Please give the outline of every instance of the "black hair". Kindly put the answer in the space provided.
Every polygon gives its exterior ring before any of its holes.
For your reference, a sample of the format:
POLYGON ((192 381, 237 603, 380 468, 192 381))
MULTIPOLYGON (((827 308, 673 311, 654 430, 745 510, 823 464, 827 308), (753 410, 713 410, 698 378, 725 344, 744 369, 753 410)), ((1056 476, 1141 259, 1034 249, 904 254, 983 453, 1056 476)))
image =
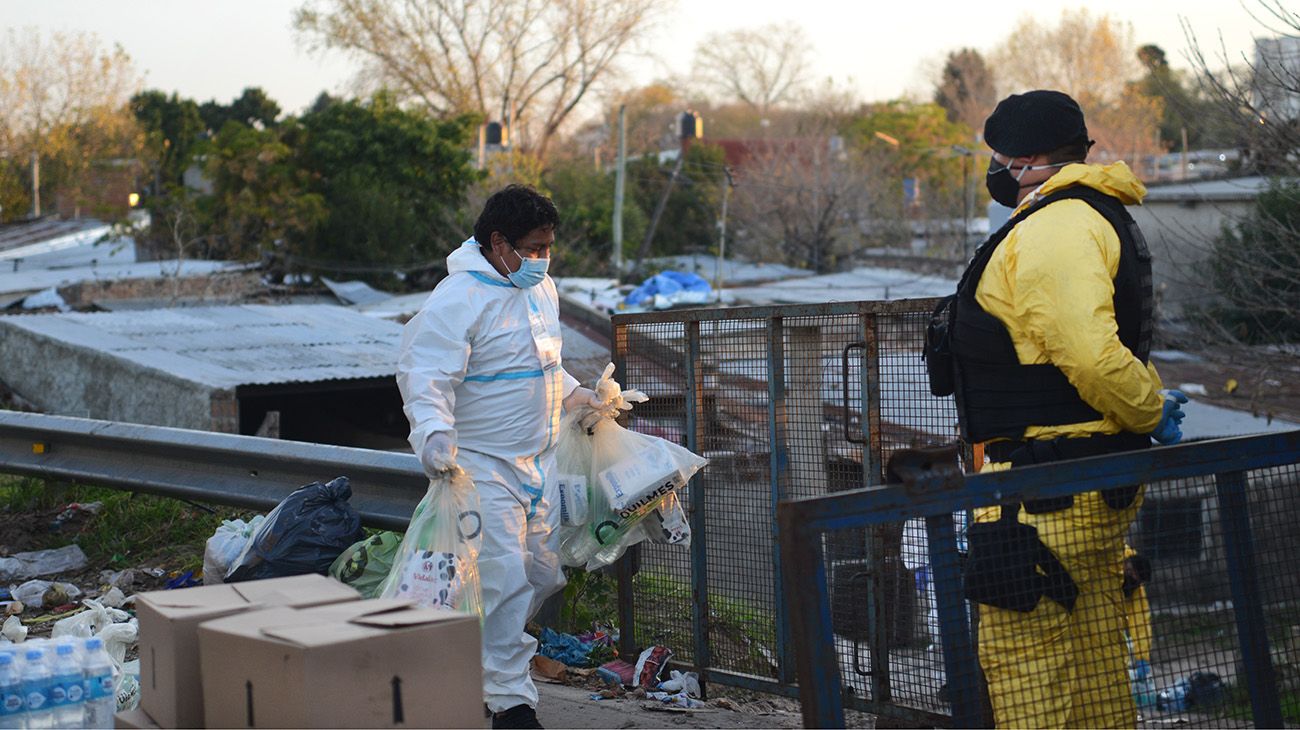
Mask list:
POLYGON ((1046 153, 1049 164, 1056 164, 1068 162, 1081 162, 1085 160, 1090 149, 1094 142, 1087 139, 1086 134, 1084 137, 1046 153))
POLYGON ((527 185, 512 184, 489 196, 474 226, 474 236, 486 257, 491 245, 491 233, 498 232, 512 245, 532 231, 539 228, 553 230, 557 228, 559 220, 558 210, 549 198, 527 185))
POLYGON ((1152 567, 1149 559, 1139 553, 1126 558, 1126 562, 1132 567, 1140 582, 1144 584, 1150 581, 1152 574, 1152 567))

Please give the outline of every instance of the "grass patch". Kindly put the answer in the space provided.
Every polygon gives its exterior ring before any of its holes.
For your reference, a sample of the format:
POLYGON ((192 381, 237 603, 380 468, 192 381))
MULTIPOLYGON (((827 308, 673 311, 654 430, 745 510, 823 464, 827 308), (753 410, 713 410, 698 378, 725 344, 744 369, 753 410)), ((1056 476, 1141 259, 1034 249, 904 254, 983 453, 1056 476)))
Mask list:
POLYGON ((117 569, 143 567, 161 567, 171 570, 201 570, 205 543, 224 519, 245 516, 247 512, 225 507, 191 504, 173 499, 112 489, 45 481, 31 478, 0 476, 0 541, 6 549, 14 552, 56 547, 76 543, 86 553, 90 567, 117 569), (96 514, 70 523, 62 529, 52 530, 50 525, 68 503, 103 502, 103 508, 96 514))
MULTIPOLYGON (((776 619, 773 611, 741 599, 716 593, 709 593, 710 621, 710 647, 714 666, 760 676, 772 676, 774 671, 770 658, 776 651, 776 619)), ((692 591, 688 582, 657 571, 643 571, 636 576, 638 636, 668 645, 682 657, 692 654, 694 631, 692 620, 692 591), (645 610, 653 606, 659 610, 645 610)))

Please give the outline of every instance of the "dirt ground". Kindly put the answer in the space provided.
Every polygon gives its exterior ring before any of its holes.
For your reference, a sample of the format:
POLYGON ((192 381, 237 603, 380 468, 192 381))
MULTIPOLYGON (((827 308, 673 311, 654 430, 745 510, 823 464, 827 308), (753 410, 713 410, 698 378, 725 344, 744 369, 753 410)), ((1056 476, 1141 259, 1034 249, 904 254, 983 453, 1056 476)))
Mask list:
POLYGON ((1205 395, 1188 393, 1199 400, 1223 407, 1250 412, 1256 415, 1300 423, 1300 355, 1281 352, 1268 348, 1243 347, 1234 349, 1209 349, 1196 352, 1191 360, 1170 360, 1157 351, 1152 357, 1166 387, 1178 388, 1186 384, 1199 384, 1205 387, 1205 395))
POLYGON ((540 696, 538 718, 545 727, 590 728, 766 728, 796 728, 802 726, 798 703, 780 698, 734 704, 738 709, 725 709, 728 703, 711 700, 707 709, 683 711, 665 711, 654 701, 628 698, 597 701, 590 699, 592 689, 544 683, 538 683, 540 696))

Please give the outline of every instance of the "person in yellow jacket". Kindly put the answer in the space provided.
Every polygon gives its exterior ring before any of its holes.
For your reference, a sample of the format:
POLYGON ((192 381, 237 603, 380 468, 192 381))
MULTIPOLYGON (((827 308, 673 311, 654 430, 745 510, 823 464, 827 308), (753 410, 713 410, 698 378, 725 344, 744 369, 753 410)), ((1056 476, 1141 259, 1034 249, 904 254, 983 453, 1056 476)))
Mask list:
POLYGON ((1124 598, 1126 625, 1132 674, 1139 681, 1149 679, 1151 671, 1152 624, 1150 608, 1145 587, 1152 574, 1150 561, 1126 544, 1123 571, 1122 591, 1124 598))
MULTIPOLYGON (((951 347, 955 363, 956 397, 963 435, 970 442, 985 442, 991 470, 1150 447, 1151 439, 1174 444, 1181 438, 1181 393, 1164 393, 1158 373, 1147 361, 1153 320, 1149 254, 1125 206, 1141 203, 1146 188, 1123 162, 1095 166, 1085 161, 1091 145, 1081 109, 1071 97, 1057 91, 1033 91, 1002 100, 985 124, 985 140, 993 151, 986 182, 993 199, 1016 210, 1011 220, 978 251, 953 303, 951 347)), ((1133 727, 1137 716, 1128 681, 1121 584, 1124 537, 1141 504, 1141 488, 1134 486, 977 511, 976 522, 999 522, 1031 534, 1051 555, 1032 558, 1024 585, 998 585, 997 571, 982 587, 998 596, 980 607, 979 655, 998 727, 1133 727)), ((986 600, 971 595, 978 549, 973 526, 966 595, 983 604, 986 600)))

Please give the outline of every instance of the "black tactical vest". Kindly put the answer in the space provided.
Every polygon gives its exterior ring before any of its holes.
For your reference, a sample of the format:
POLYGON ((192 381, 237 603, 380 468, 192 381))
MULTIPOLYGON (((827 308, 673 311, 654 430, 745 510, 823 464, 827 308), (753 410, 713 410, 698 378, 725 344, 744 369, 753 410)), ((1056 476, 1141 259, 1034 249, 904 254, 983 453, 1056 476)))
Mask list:
POLYGON ((1114 227, 1121 244, 1121 256, 1114 282, 1114 304, 1120 342, 1144 363, 1148 360, 1153 326, 1153 300, 1150 252, 1136 223, 1118 199, 1081 184, 1047 195, 1014 217, 982 244, 964 273, 951 305, 948 336, 955 367, 955 396, 962 435, 970 444, 997 438, 1022 439, 1026 427, 1061 425, 1099 420, 1104 416, 1084 402, 1061 370, 1052 364, 1020 365, 1011 336, 1002 322, 982 309, 975 299, 976 288, 995 249, 1021 220, 1060 200, 1077 199, 1085 201, 1114 227))

